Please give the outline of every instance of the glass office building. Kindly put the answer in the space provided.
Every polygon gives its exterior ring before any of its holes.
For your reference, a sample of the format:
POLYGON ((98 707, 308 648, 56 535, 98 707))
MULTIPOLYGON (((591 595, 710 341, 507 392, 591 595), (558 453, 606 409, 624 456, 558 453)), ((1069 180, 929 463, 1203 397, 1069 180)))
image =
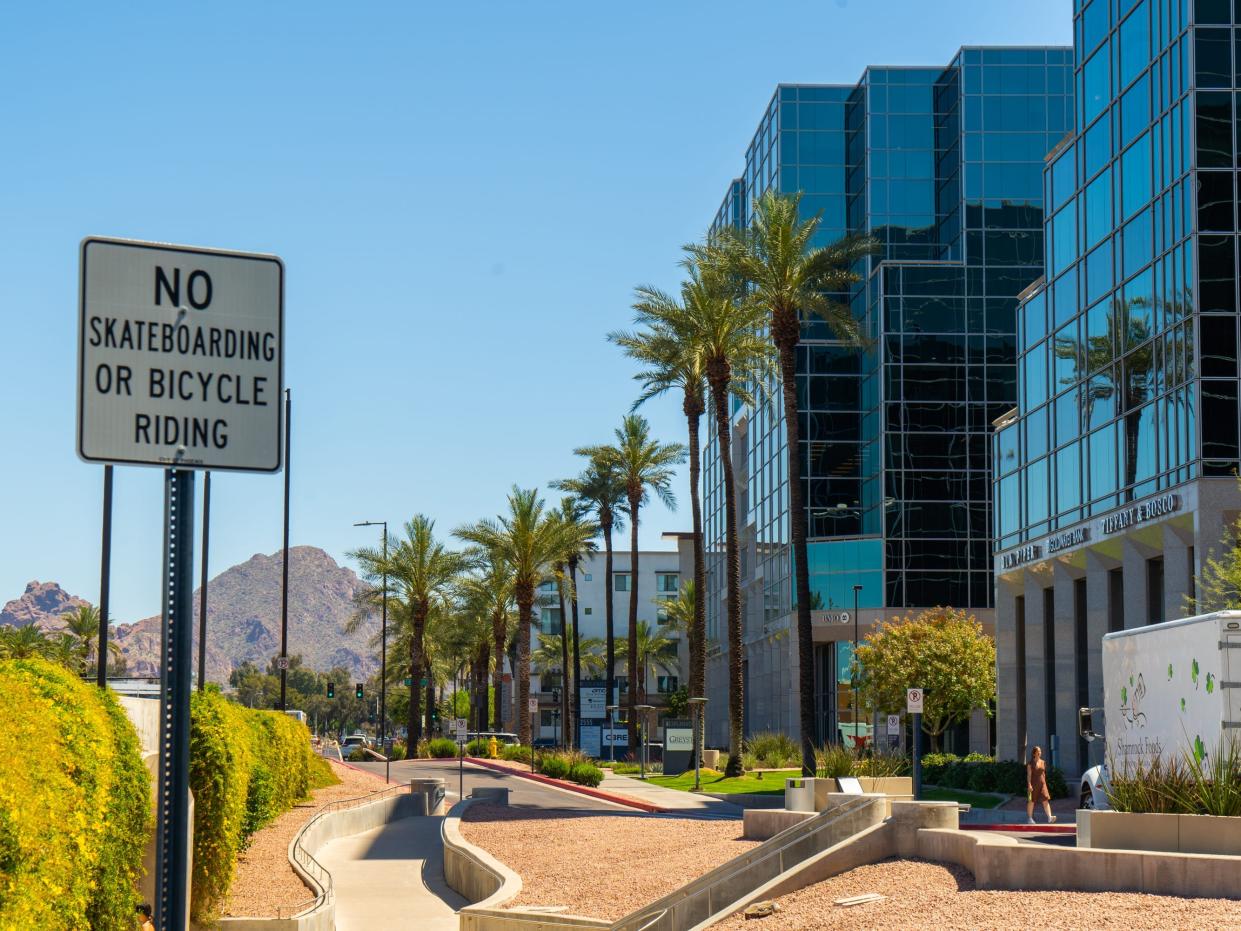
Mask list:
POLYGON ((1075 5, 1076 132, 1055 151, 1045 173, 1047 264, 1045 277, 1025 293, 1019 312, 1018 404, 995 431, 997 623, 1000 683, 998 737, 1002 756, 1016 756, 1030 744, 1058 745, 1060 763, 1070 774, 1101 761, 1102 748, 1077 738, 1076 708, 1102 705, 1100 646, 1103 634, 1185 615, 1193 599, 1197 571, 1211 551, 1219 552, 1228 526, 1241 508, 1235 477, 1238 468, 1236 210, 1237 102, 1241 49, 1232 0, 1079 0, 1075 5))
MULTIPOLYGON (((803 215, 821 214, 820 245, 856 232, 877 238, 882 251, 860 264, 861 283, 839 299, 851 307, 867 339, 863 350, 841 345, 820 321, 806 320, 798 355, 801 455, 810 533, 809 553, 816 648, 816 710, 820 741, 869 734, 869 723, 853 719, 848 679, 854 623, 840 621, 858 602, 862 627, 911 610, 940 605, 967 607, 989 626, 992 620, 990 424, 1016 403, 1016 297, 1043 273, 1043 157, 1063 139, 1073 122, 1072 51, 1059 48, 963 48, 946 67, 871 67, 856 85, 778 87, 746 152, 745 174, 729 185, 714 226, 748 224, 753 199, 767 190, 802 194, 803 215)), ((741 535, 746 730, 795 730, 799 718, 783 414, 776 402, 734 409, 733 446, 741 535)), ((708 634, 713 642, 708 737, 725 742, 724 503, 718 452, 713 429, 704 460, 704 517, 708 562, 708 634)), ((985 716, 953 737, 955 747, 990 745, 985 716)))

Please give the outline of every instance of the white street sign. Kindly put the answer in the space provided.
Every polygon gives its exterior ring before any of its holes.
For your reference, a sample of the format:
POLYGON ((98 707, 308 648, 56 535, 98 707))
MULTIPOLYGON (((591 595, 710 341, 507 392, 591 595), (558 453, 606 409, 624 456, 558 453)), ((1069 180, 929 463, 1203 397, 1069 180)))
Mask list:
POLYGON ((907 689, 907 713, 912 714, 921 714, 923 711, 923 692, 921 688, 916 687, 907 689))
POLYGON ((891 714, 887 716, 887 733, 890 735, 899 736, 901 730, 900 723, 900 715, 891 714))
POLYGON ((287 670, 289 667, 289 660, 287 656, 281 656, 276 658, 276 665, 279 670, 287 670))
POLYGON ((87 461, 198 469, 275 472, 281 468, 283 403, 283 263, 276 256, 91 237, 81 244, 77 446, 80 457, 87 461))
POLYGON ((539 710, 539 703, 537 698, 532 697, 528 699, 528 710, 531 715, 537 714, 539 710))
POLYGON ((459 718, 454 720, 453 725, 453 732, 458 740, 464 740, 468 732, 468 720, 459 718))

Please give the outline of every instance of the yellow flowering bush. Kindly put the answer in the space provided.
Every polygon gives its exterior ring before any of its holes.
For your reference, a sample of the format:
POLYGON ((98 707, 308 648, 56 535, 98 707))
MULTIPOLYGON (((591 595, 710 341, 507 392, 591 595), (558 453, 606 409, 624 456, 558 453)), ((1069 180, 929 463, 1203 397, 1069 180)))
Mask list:
POLYGON ((195 799, 195 824, 191 912, 199 920, 211 919, 225 900, 232 882, 236 858, 251 834, 308 795, 313 758, 307 726, 280 712, 251 710, 224 698, 218 691, 210 689, 193 695, 191 710, 191 784, 195 799))
POLYGON ((5 762, 0 784, 0 928, 89 928, 101 931, 132 929, 143 850, 150 831, 150 787, 135 731, 112 693, 84 682, 63 666, 33 658, 0 661, 0 758, 5 762))

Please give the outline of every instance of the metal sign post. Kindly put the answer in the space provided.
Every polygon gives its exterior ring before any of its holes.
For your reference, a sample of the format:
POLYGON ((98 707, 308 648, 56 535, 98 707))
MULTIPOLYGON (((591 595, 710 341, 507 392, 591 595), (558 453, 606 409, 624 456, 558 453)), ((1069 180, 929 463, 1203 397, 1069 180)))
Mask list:
POLYGON ((915 800, 919 798, 921 791, 921 760, 920 743, 921 723, 924 701, 924 693, 923 689, 915 687, 907 689, 907 712, 912 715, 913 727, 912 739, 913 761, 913 787, 915 800))
POLYGON ((163 587, 160 742, 156 866, 156 927, 179 931, 186 926, 189 895, 189 755, 192 654, 192 603, 194 472, 187 470, 167 470, 165 484, 165 557, 163 587))
MULTIPOLYGON (((138 241, 89 237, 81 243, 76 444, 82 460, 106 464, 105 509, 110 513, 110 477, 113 464, 156 466, 165 470, 165 530, 163 570, 160 745, 155 875, 155 925, 163 931, 179 931, 186 927, 189 896, 189 763, 190 699, 194 681, 192 603, 194 470, 279 471, 282 466, 283 320, 284 268, 279 257, 138 241)), ((110 521, 105 517, 101 626, 107 623, 110 521)), ((100 654, 106 658, 106 627, 101 627, 100 654)))

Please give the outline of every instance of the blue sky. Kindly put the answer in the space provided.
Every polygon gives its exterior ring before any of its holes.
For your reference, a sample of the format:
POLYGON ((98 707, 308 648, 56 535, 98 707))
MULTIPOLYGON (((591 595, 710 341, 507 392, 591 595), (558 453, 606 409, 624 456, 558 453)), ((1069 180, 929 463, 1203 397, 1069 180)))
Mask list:
MULTIPOLYGON (((578 471, 572 447, 606 440, 634 397, 631 366, 603 337, 628 321, 631 290, 639 282, 675 287, 680 244, 700 236, 743 163, 744 149, 777 82, 853 82, 867 64, 943 64, 963 44, 1070 44, 1070 0, 852 0, 595 4, 530 2, 364 4, 278 3, 16 5, 8 10, 0 41, 5 183, 0 205, 0 310, 2 314, 0 538, 0 604, 37 577, 97 599, 102 468, 82 463, 74 454, 77 246, 83 235, 111 235, 278 253, 287 263, 286 372, 294 397, 292 542, 322 546, 337 557, 372 538, 351 523, 429 512, 443 531, 500 510, 510 484, 537 485, 578 471)), ((163 480, 158 469, 116 470, 112 615, 127 622, 158 611, 163 480)), ((212 572, 280 546, 280 477, 232 474, 213 477, 212 572)), ((660 546, 659 532, 686 527, 689 504, 681 481, 682 514, 653 507, 644 519, 643 546, 660 546)), ((672 398, 646 406, 659 435, 682 439, 680 405, 672 398)))

